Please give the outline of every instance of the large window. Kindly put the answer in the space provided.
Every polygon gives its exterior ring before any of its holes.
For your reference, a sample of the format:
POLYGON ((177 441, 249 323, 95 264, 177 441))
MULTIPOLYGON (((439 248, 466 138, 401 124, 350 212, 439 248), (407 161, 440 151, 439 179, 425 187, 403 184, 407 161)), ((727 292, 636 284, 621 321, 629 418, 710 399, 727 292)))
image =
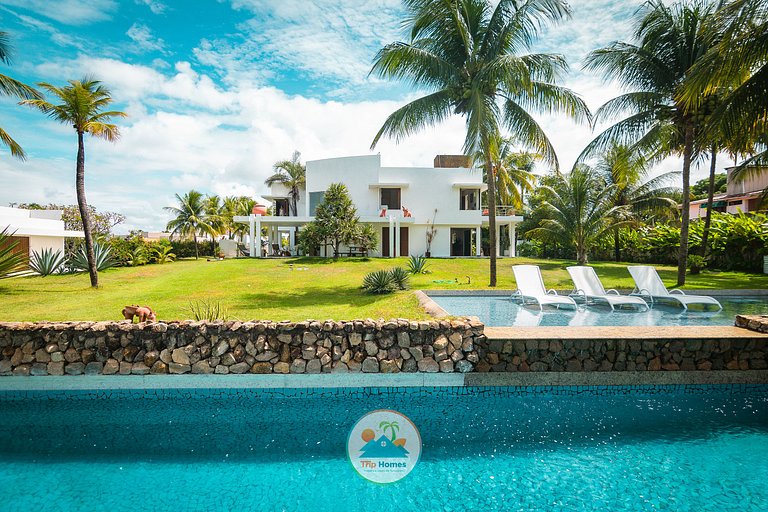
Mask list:
POLYGON ((323 201, 324 197, 324 190, 319 192, 309 192, 309 198, 310 216, 314 216, 316 211, 317 206, 323 201))
POLYGON ((291 216, 289 201, 288 199, 277 199, 274 201, 275 211, 275 216, 291 216))
POLYGON ((479 191, 478 189, 466 189, 462 188, 459 193, 460 199, 460 204, 459 206, 460 210, 479 210, 479 203, 478 199, 479 191))
POLYGON ((397 210, 401 208, 401 189, 397 188, 380 188, 380 206, 387 206, 388 209, 397 210))

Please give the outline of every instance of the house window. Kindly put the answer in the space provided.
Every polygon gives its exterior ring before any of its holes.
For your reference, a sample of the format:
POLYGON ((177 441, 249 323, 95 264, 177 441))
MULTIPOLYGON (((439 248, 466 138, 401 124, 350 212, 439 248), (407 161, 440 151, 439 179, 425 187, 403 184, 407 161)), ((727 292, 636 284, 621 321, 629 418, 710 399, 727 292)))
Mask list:
POLYGON ((729 201, 728 204, 730 206, 740 206, 742 205, 742 201, 740 200, 736 201, 729 201))
POLYGON ((397 210, 401 208, 401 189, 397 188, 380 188, 380 205, 385 206, 389 209, 393 210, 397 210))
POLYGON ((289 216, 292 214, 290 213, 289 200, 288 199, 275 199, 275 216, 289 216))
POLYGON ((460 201, 459 210, 479 210, 478 189, 460 189, 459 195, 460 201))
POLYGON ((309 192, 309 198, 310 216, 314 216, 318 205, 323 201, 325 192, 321 191, 319 192, 309 192))

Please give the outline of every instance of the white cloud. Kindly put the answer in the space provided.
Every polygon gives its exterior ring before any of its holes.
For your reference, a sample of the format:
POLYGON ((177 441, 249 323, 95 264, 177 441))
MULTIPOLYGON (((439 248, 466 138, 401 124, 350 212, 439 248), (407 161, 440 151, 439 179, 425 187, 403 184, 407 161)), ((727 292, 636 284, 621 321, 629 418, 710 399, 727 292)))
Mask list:
POLYGON ((117 3, 113 0, 59 0, 55 1, 47 0, 2 0, 5 5, 27 9, 46 17, 65 24, 74 25, 83 25, 99 21, 108 20, 117 9, 117 3))
POLYGON ((154 14, 163 14, 168 10, 168 6, 161 2, 157 0, 135 0, 137 4, 142 5, 146 5, 150 10, 154 14))
POLYGON ((134 42, 134 48, 140 51, 161 51, 164 49, 165 43, 162 39, 155 37, 148 26, 141 24, 137 22, 132 25, 125 34, 134 42))

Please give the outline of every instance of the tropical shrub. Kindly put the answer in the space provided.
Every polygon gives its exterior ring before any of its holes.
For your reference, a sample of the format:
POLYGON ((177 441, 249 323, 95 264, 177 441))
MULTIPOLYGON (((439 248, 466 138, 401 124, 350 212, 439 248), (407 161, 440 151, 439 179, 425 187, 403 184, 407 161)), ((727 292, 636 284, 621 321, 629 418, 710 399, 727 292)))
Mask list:
POLYGON ((162 264, 174 261, 176 257, 176 255, 170 251, 172 251, 172 247, 169 243, 165 244, 159 243, 152 248, 153 252, 151 258, 154 263, 162 264))
POLYGON ((689 255, 687 262, 689 273, 693 275, 700 274, 701 270, 705 267, 706 261, 704 257, 699 255, 689 255))
POLYGON ((411 255, 408 261, 408 271, 412 274, 423 274, 428 272, 427 267, 427 261, 426 257, 419 255, 421 256, 411 255))
POLYGON ((149 260, 146 247, 142 245, 137 245, 129 254, 126 263, 129 266, 139 266, 147 264, 149 260))
POLYGON ((54 250, 51 248, 46 248, 41 251, 37 251, 33 252, 29 262, 30 269, 41 276, 48 276, 63 271, 66 258, 61 250, 54 250))
POLYGON ((401 267, 396 267, 390 270, 390 275, 394 284, 398 289, 402 290, 406 290, 409 286, 410 274, 407 270, 401 267))
POLYGON ((376 294, 381 294, 390 293, 396 290, 398 287, 391 272, 386 270, 377 270, 366 275, 363 280, 363 288, 367 293, 376 294))
MULTIPOLYGON (((173 252, 177 258, 186 258, 195 257, 195 243, 191 240, 171 240, 170 242, 173 252)), ((210 244, 200 244, 198 250, 199 250, 198 254, 202 257, 213 257, 214 255, 213 249, 210 244)))
MULTIPOLYGON (((117 266, 117 261, 113 258, 111 248, 107 245, 100 243, 94 243, 94 252, 97 271, 103 271, 117 266)), ((85 247, 83 244, 79 251, 75 253, 68 263, 69 268, 75 272, 88 272, 88 262, 85 247)))
POLYGON ((219 301, 216 301, 203 299, 203 300, 194 301, 189 303, 189 308, 194 320, 199 321, 210 321, 221 320, 226 321, 228 317, 228 313, 225 307, 223 307, 219 301))
POLYGON ((0 278, 8 277, 12 273, 23 270, 27 260, 23 254, 18 253, 15 249, 18 243, 11 240, 12 233, 9 232, 9 227, 0 230, 0 278))

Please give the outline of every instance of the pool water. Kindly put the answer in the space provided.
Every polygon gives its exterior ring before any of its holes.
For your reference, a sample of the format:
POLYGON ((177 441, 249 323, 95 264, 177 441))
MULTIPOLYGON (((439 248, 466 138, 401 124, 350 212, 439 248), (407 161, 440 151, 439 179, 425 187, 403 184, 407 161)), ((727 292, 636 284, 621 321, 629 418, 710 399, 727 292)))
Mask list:
POLYGON ((7 511, 82 511, 293 510, 458 511, 470 510, 765 511, 768 497, 768 386, 723 386, 575 387, 541 388, 358 388, 291 390, 185 390, 75 392, 26 392, 10 400, 0 395, 0 509, 7 511), (354 422, 366 412, 385 407, 407 414, 420 430, 423 443, 422 459, 407 478, 390 485, 373 484, 356 475, 346 458, 346 437, 354 422))
POLYGON ((451 315, 460 316, 478 316, 487 326, 697 326, 734 325, 735 314, 768 314, 768 297, 762 296, 726 297, 716 297, 723 307, 721 311, 696 310, 692 307, 687 311, 675 306, 656 303, 647 312, 623 309, 611 311, 609 307, 604 305, 597 305, 586 307, 582 304, 576 311, 545 306, 543 312, 535 305, 522 306, 508 296, 465 296, 431 296, 431 298, 451 315))

